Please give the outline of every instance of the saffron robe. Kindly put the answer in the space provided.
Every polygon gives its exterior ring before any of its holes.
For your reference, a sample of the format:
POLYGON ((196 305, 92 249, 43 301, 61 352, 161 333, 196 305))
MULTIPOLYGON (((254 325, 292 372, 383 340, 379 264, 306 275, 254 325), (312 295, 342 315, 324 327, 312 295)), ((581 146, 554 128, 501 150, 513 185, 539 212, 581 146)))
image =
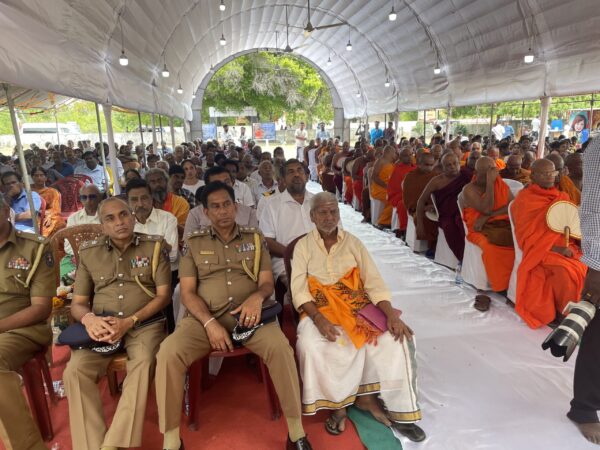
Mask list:
POLYGON ((407 210, 405 207, 403 200, 403 195, 402 184, 407 174, 416 169, 416 165, 400 163, 395 165, 393 172, 388 183, 387 192, 388 201, 391 203, 392 207, 396 207, 399 223, 399 229, 402 231, 406 230, 408 218, 407 210))
POLYGON ((567 194, 571 202, 578 206, 581 204, 581 192, 575 185, 571 179, 567 176, 562 176, 560 181, 557 187, 558 187, 559 191, 563 192, 567 194))
POLYGON ((370 194, 375 199, 383 202, 385 206, 382 212, 380 213, 379 218, 372 217, 372 221, 374 225, 387 226, 391 226, 392 206, 387 197, 387 184, 388 184, 394 169, 394 164, 388 163, 381 168, 379 172, 379 178, 386 184, 385 188, 370 180, 370 194))

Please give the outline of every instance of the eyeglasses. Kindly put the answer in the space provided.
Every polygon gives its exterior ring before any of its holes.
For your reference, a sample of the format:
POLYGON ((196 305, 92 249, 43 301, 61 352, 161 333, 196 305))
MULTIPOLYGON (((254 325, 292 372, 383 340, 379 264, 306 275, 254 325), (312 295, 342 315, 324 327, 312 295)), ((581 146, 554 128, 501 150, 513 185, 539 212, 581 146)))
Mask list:
POLYGON ((81 201, 94 200, 98 198, 98 196, 97 194, 93 194, 85 195, 83 194, 79 196, 81 201))
POLYGON ((559 172, 558 170, 553 170, 555 171, 545 172, 540 172, 539 175, 545 177, 555 177, 557 176, 559 172))

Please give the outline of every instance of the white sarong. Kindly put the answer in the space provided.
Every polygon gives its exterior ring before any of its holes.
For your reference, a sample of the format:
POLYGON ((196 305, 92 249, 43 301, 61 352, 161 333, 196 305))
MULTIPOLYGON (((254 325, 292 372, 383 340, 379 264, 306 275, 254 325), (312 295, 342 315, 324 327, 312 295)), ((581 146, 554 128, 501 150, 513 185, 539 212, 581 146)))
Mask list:
POLYGON ((397 422, 412 423, 422 419, 417 399, 416 364, 414 337, 412 342, 404 338, 403 343, 396 341, 388 330, 377 338, 377 345, 366 344, 358 350, 341 327, 337 327, 341 334, 335 342, 328 341, 309 318, 304 318, 298 325, 296 346, 303 386, 302 408, 304 414, 311 415, 322 409, 339 409, 353 404, 358 395, 379 393, 389 413, 390 419, 397 422))

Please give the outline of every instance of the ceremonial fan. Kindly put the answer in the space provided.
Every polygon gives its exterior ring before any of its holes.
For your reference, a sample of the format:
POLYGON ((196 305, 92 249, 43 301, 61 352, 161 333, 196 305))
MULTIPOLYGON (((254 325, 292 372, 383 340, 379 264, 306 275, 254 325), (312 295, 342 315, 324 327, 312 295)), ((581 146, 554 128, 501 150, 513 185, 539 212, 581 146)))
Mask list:
MULTIPOLYGON (((569 303, 563 314, 569 309, 569 313, 555 330, 551 332, 542 345, 543 350, 550 348, 552 355, 556 357, 563 357, 564 362, 568 360, 579 342, 586 328, 596 313, 596 307, 590 302, 583 300, 578 303, 569 303)), ((578 207, 569 201, 558 201, 548 209, 546 220, 548 227, 555 232, 564 233, 565 241, 565 247, 569 246, 570 237, 581 239, 582 234, 578 207)))

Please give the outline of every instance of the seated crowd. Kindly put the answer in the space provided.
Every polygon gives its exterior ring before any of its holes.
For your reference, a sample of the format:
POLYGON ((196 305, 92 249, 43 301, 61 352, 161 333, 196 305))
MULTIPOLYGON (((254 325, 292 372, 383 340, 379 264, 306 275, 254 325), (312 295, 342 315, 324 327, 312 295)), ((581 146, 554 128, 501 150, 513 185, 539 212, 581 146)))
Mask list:
MULTIPOLYGON (((517 274, 515 310, 531 328, 558 320, 566 303, 578 299, 586 272, 578 242, 553 231, 546 224, 547 209, 557 201, 581 202, 582 155, 562 143, 538 160, 527 135, 517 142, 477 136, 444 140, 439 129, 427 146, 423 138, 396 139, 391 125, 385 132, 376 128, 370 139, 360 138, 352 150, 348 142, 323 137, 310 141, 298 159, 286 160, 280 147, 271 154, 250 141, 242 146, 196 141, 170 148, 125 144, 118 148, 117 168, 109 166, 109 146, 86 142, 26 150, 28 173, 22 174, 16 161, 6 157, 0 163, 0 256, 7 268, 0 298, 16 300, 14 309, 0 316, 0 412, 0 425, 2 441, 10 448, 44 448, 22 394, 16 370, 52 342, 47 323, 57 272, 63 285, 72 285, 72 319, 82 324, 95 345, 118 346, 127 354, 127 373, 112 423, 107 428, 97 382, 106 372, 112 356, 87 348, 73 349, 64 376, 74 449, 108 450, 141 446, 148 390, 155 385, 159 425, 165 449, 181 449, 180 424, 186 374, 193 362, 213 352, 229 352, 241 344, 263 359, 271 375, 288 427, 287 449, 312 449, 303 428, 301 415, 332 410, 324 425, 333 436, 346 430, 346 408, 352 405, 370 412, 375 419, 417 442, 425 439, 418 400, 413 332, 393 306, 391 294, 363 243, 342 227, 339 202, 349 203, 377 228, 391 228, 401 240, 423 241, 426 256, 434 259, 442 241, 461 269, 467 242, 481 248, 481 265, 494 292, 507 293, 517 250, 524 253, 517 274), (64 259, 54 262, 51 239, 60 229, 93 224, 101 225, 102 235, 74 249, 66 245, 64 259), (296 349, 292 348, 276 321, 260 322, 271 297, 282 304, 288 296, 298 316, 296 349), (30 177, 35 215, 31 215, 22 177, 30 177), (307 190, 308 179, 321 183, 324 193, 313 194, 307 190), (239 340, 239 329, 252 331, 239 340), (32 234, 36 220, 41 237, 32 234)), ((482 312, 490 308, 490 298, 481 291, 474 304, 482 312)))

